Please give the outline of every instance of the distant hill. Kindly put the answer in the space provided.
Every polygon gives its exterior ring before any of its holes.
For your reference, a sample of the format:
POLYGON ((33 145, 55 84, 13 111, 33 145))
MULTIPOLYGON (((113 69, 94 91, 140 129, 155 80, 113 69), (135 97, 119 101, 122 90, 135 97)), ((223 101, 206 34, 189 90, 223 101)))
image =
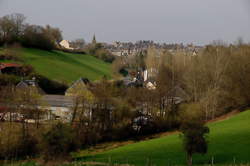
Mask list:
MULTIPOLYGON (((235 163, 249 163, 250 161, 250 111, 246 111, 222 121, 216 122, 211 123, 208 125, 210 129, 210 134, 208 135, 209 145, 209 149, 207 155, 194 155, 194 164, 202 164, 211 162, 212 156, 214 159, 214 164, 233 164, 235 159, 235 163)), ((168 165, 185 165, 186 157, 185 159, 185 154, 182 148, 182 142, 180 138, 180 134, 173 134, 168 136, 167 136, 137 143, 127 145, 93 155, 86 156, 81 159, 84 161, 91 161, 108 162, 110 159, 114 162, 122 163, 126 163, 138 165, 148 165, 150 159, 153 165, 161 166, 168 165)))
POLYGON ((111 79, 111 64, 105 62, 101 60, 89 55, 79 54, 67 53, 59 51, 52 51, 50 52, 42 50, 29 48, 20 48, 18 54, 22 55, 25 64, 30 64, 35 68, 36 72, 49 78, 54 80, 61 81, 65 82, 69 84, 74 81, 81 77, 85 77, 93 81, 102 78, 104 75, 111 79))

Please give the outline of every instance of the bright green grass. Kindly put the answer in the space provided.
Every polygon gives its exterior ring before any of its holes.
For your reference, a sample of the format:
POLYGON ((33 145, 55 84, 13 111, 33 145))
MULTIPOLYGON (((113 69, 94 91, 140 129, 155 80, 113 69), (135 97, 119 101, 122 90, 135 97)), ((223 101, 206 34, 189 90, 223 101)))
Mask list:
MULTIPOLYGON (((59 51, 54 51, 50 52, 37 49, 23 48, 19 50, 26 64, 31 64, 39 74, 43 75, 49 78, 54 80, 63 81, 69 83, 78 79, 81 77, 85 77, 93 81, 102 78, 104 75, 111 79, 111 65, 100 60, 94 57, 89 55, 77 54, 67 53, 59 51)), ((4 50, 0 50, 0 52, 2 51, 4 50)))
MULTIPOLYGON (((213 155, 215 164, 232 164, 235 157, 237 163, 243 163, 250 162, 250 111, 246 111, 226 120, 209 124, 210 132, 208 136, 209 144, 209 151, 205 156, 199 155, 194 155, 194 163, 199 164, 209 163, 213 155)), ((131 164, 142 165, 146 165, 148 159, 150 158, 153 164, 160 165, 175 164, 185 164, 185 154, 182 148, 182 142, 179 134, 177 134, 159 138, 128 145, 104 152, 91 156, 85 156, 82 160, 107 162, 111 157, 111 160, 120 163, 127 163, 127 161, 131 164)))

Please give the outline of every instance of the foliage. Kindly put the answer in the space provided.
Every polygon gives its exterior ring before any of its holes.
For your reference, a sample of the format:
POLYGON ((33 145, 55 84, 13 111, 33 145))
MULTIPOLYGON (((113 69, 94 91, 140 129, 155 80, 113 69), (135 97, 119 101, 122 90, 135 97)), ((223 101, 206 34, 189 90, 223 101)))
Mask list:
POLYGON ((83 50, 85 46, 85 40, 83 39, 77 39, 75 40, 70 43, 73 48, 79 50, 83 50))
POLYGON ((18 125, 14 126, 9 125, 11 124, 2 125, 3 129, 4 127, 4 132, 2 131, 0 131, 1 135, 0 136, 0 159, 18 159, 25 158, 28 156, 34 156, 38 154, 38 139, 33 136, 28 134, 24 135, 23 136, 23 132, 21 126, 18 125))
POLYGON ((25 16, 21 14, 15 13, 16 14, 7 15, 0 18, 0 45, 7 44, 19 43, 26 47, 39 48, 39 49, 50 50, 55 49, 58 44, 62 39, 62 35, 60 29, 56 28, 54 28, 48 25, 45 27, 40 26, 36 25, 30 25, 25 23, 26 18, 25 17, 25 16))
POLYGON ((92 43, 86 46, 86 52, 91 55, 92 55, 97 58, 109 63, 111 63, 115 60, 115 56, 113 55, 107 50, 103 47, 101 43, 92 43))
POLYGON ((187 163, 188 165, 192 165, 192 158, 193 154, 197 153, 206 154, 208 148, 207 141, 205 137, 205 135, 209 133, 209 128, 205 126, 205 122, 202 119, 201 113, 199 106, 194 104, 192 104, 186 107, 181 115, 182 117, 181 127, 181 131, 183 134, 183 145, 185 150, 187 154, 187 163))
POLYGON ((62 157, 68 156, 69 152, 76 150, 77 146, 75 135, 73 130, 69 125, 65 124, 59 122, 59 123, 56 124, 52 126, 50 130, 44 134, 43 139, 43 143, 44 143, 43 147, 44 153, 46 159, 54 159, 62 157))
POLYGON ((3 43, 4 44, 13 43, 19 41, 24 28, 24 24, 25 20, 26 19, 24 15, 16 13, 16 14, 7 15, 2 17, 0 20, 0 34, 1 40, 3 43))
POLYGON ((37 48, 46 50, 50 50, 49 51, 55 48, 54 41, 52 40, 51 39, 49 35, 43 27, 34 25, 29 25, 31 26, 27 26, 27 28, 25 30, 21 40, 22 45, 26 47, 37 48))
POLYGON ((68 87, 65 83, 58 82, 47 78, 47 77, 37 74, 34 74, 34 73, 28 77, 32 78, 36 78, 37 81, 40 88, 47 94, 59 94, 64 95, 65 92, 68 87))
POLYGON ((19 77, 14 75, 0 74, 0 87, 3 86, 5 86, 13 84, 17 84, 20 80, 20 78, 19 77))
POLYGON ((126 65, 123 57, 115 57, 117 58, 113 61, 112 66, 112 73, 114 77, 118 77, 118 78, 122 76, 126 77, 128 74, 127 70, 126 72, 126 68, 127 66, 126 65))

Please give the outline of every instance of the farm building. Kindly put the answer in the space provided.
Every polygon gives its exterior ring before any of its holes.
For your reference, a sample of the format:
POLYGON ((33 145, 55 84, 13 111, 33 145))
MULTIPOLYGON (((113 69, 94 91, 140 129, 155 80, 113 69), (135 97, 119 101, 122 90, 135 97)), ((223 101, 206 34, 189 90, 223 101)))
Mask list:
POLYGON ((70 46, 70 42, 66 40, 63 40, 59 43, 61 47, 72 50, 74 49, 70 46))
POLYGON ((78 92, 82 91, 83 90, 87 90, 87 86, 89 85, 90 81, 86 78, 80 78, 80 79, 76 81, 66 90, 65 95, 66 96, 73 96, 78 92))
POLYGON ((31 79, 33 80, 23 80, 19 82, 16 86, 16 89, 21 90, 33 89, 34 90, 40 94, 43 95, 41 94, 45 94, 45 92, 39 87, 38 83, 37 83, 35 78, 31 79))
POLYGON ((74 97, 61 95, 44 95, 42 98, 42 100, 45 104, 46 102, 45 109, 46 109, 50 111, 56 119, 61 119, 67 121, 69 120, 71 116, 70 113, 72 106, 73 108, 74 102, 74 97))
POLYGON ((12 73, 17 73, 19 68, 22 66, 20 64, 12 63, 0 63, 0 74, 3 73, 9 74, 12 73))

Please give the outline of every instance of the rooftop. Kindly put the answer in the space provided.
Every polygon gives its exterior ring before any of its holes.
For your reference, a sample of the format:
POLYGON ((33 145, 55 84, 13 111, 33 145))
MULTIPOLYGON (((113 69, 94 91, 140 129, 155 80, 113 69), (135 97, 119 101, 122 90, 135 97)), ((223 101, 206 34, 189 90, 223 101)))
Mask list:
POLYGON ((3 68, 14 67, 21 67, 21 65, 20 64, 10 63, 0 63, 0 70, 5 69, 3 68))
POLYGON ((42 99, 45 103, 46 104, 47 104, 52 107, 71 107, 73 106, 74 98, 75 97, 60 95, 44 95, 42 99))

